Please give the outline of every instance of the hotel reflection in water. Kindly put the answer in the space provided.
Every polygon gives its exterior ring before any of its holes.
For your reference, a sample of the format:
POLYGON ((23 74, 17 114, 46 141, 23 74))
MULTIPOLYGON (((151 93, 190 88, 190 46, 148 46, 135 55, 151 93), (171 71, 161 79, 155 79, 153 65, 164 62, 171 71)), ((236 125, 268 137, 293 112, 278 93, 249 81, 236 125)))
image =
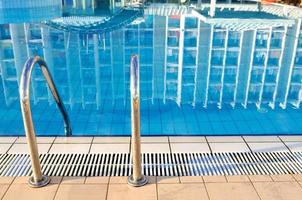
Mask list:
MULTIPOLYGON (((85 108, 88 104, 99 108, 103 101, 129 100, 129 67, 131 54, 139 54, 141 69, 141 98, 152 102, 156 99, 165 102, 169 100, 175 101, 178 105, 185 104, 206 107, 210 105, 215 105, 220 108, 227 104, 234 107, 252 104, 258 107, 265 106, 286 108, 289 104, 297 108, 301 105, 302 93, 302 38, 301 17, 288 17, 280 19, 279 14, 271 12, 269 17, 262 22, 253 22, 235 23, 217 14, 215 18, 207 18, 206 8, 199 8, 191 9, 183 7, 169 8, 161 8, 152 6, 145 9, 144 15, 125 27, 102 34, 86 34, 57 30, 41 24, 8 24, 0 25, 0 63, 1 95, 7 106, 19 99, 18 88, 20 75, 25 61, 29 56, 38 55, 44 57, 48 65, 65 103, 71 107, 78 104, 85 108)), ((40 101, 47 101, 52 104, 52 96, 38 68, 33 72, 32 89, 32 100, 36 103, 40 101)), ((234 10, 233 15, 238 16, 234 10)))

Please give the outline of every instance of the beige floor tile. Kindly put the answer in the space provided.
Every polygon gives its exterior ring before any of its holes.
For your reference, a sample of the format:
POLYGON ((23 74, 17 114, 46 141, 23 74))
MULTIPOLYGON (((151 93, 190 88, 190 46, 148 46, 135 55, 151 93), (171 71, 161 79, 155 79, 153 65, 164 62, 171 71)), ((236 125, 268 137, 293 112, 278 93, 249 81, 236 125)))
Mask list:
POLYGON ((297 200, 301 199, 302 195, 302 189, 300 185, 296 182, 261 182, 263 183, 258 182, 253 184, 262 200, 297 200))
POLYGON ((213 153, 214 152, 248 152, 250 151, 246 144, 244 143, 209 143, 210 147, 213 153))
POLYGON ((90 144, 92 141, 93 137, 57 137, 54 142, 56 144, 90 144))
MULTIPOLYGON (((8 152, 10 154, 17 154, 22 153, 29 154, 29 149, 28 144, 23 144, 19 143, 21 144, 13 144, 13 145, 8 152)), ((51 144, 38 144, 38 152, 41 153, 48 153, 49 150, 51 146, 51 144)))
POLYGON ((60 186, 57 192, 55 200, 106 200, 107 184, 77 184, 79 185, 73 184, 75 185, 60 185, 60 186))
MULTIPOLYGON (((28 181, 30 177, 28 176, 22 176, 20 177, 15 177, 13 184, 28 184, 28 181)), ((61 182, 63 178, 64 177, 58 176, 51 176, 50 179, 50 183, 53 184, 57 184, 61 183, 61 182)))
POLYGON ((301 152, 302 150, 302 142, 285 142, 286 146, 293 152, 301 152))
MULTIPOLYGON (((114 176, 110 177, 109 183, 112 184, 123 184, 128 183, 128 177, 123 176, 121 177, 112 177, 114 176)), ((156 177, 154 176, 149 176, 147 177, 148 183, 149 184, 155 184, 156 182, 156 177)))
POLYGON ((244 140, 247 142, 279 142, 281 141, 279 137, 277 136, 243 136, 244 140))
POLYGON ((206 137, 208 142, 213 143, 222 143, 220 142, 225 143, 243 143, 244 141, 242 137, 240 136, 208 136, 206 137))
POLYGON ((134 187, 130 186, 127 184, 110 184, 108 190, 107 200, 156 200, 157 198, 156 189, 156 185, 154 184, 148 184, 142 187, 134 187))
POLYGON ((180 176, 179 179, 180 177, 180 182, 183 183, 203 183, 203 178, 200 176, 180 176))
POLYGON ((60 184, 63 179, 63 177, 61 176, 52 176, 50 177, 51 181, 50 183, 55 184, 60 184))
POLYGON ((206 183, 206 187, 208 192, 208 194, 211 200, 255 200, 260 199, 258 196, 251 183, 206 183))
POLYGON ((55 198, 56 191, 58 187, 58 184, 51 184, 45 187, 39 188, 32 188, 30 187, 26 184, 12 184, 4 196, 3 200, 37 200, 41 199, 46 200, 53 200, 54 196, 55 198))
POLYGON ((164 137, 152 137, 154 136, 150 137, 148 137, 144 136, 146 137, 141 137, 141 142, 144 143, 168 143, 168 137, 162 136, 164 137))
POLYGON ((286 182, 295 181, 294 177, 292 175, 288 174, 283 174, 285 175, 270 175, 273 180, 273 181, 278 182, 284 182, 284 181, 286 182))
MULTIPOLYGON (((128 183, 128 177, 110 177, 109 183, 112 184, 123 184, 128 183)), ((156 177, 154 176, 148 176, 147 178, 148 182, 146 183, 151 184, 156 184, 156 177)))
POLYGON ((179 177, 169 177, 163 176, 159 176, 157 177, 156 178, 156 182, 159 184, 169 184, 176 183, 180 183, 180 181, 179 177))
MULTIPOLYGON (((55 139, 55 137, 36 137, 37 143, 53 143, 55 139)), ((15 143, 27 143, 26 137, 19 137, 16 141, 15 143)))
POLYGON ((199 136, 170 136, 169 139, 171 143, 179 143, 177 142, 184 143, 195 143, 206 142, 206 141, 205 137, 199 136))
POLYGON ((61 180, 61 184, 84 184, 85 180, 85 177, 63 177, 62 182, 61 180))
POLYGON ((288 151, 287 147, 281 142, 273 142, 275 143, 269 142, 254 143, 250 143, 250 141, 248 144, 252 151, 255 152, 281 152, 288 151))
POLYGON ((108 144, 117 143, 126 143, 126 144, 130 143, 130 137, 94 137, 93 142, 94 143, 110 143, 108 144))
POLYGON ((15 177, 10 177, 4 176, 6 177, 1 176, 0 179, 0 184, 8 184, 12 183, 15 177))
POLYGON ((292 176, 294 177, 296 181, 302 181, 302 174, 293 174, 292 176))
POLYGON ((19 177, 15 177, 14 182, 14 184, 27 184, 30 177, 28 176, 21 176, 19 177))
POLYGON ((302 135, 296 135, 298 136, 292 135, 288 135, 286 136, 279 136, 280 139, 285 142, 302 142, 302 135))
POLYGON ((203 179, 205 183, 223 183, 227 182, 226 177, 224 176, 202 176, 203 179))
POLYGON ((249 175, 250 180, 253 182, 271 182, 273 181, 271 177, 268 175, 249 175))
POLYGON ((169 144, 167 143, 142 143, 141 146, 141 152, 144 153, 170 153, 170 151, 169 144))
POLYGON ((2 199, 5 193, 8 189, 9 188, 9 184, 0 184, 0 199, 2 199))
POLYGON ((85 183, 88 184, 108 184, 109 182, 109 177, 107 176, 108 177, 104 176, 100 176, 102 177, 87 177, 85 183))
POLYGON ((0 154, 3 154, 7 153, 7 152, 10 148, 12 145, 13 144, 1 144, 0 147, 0 154))
POLYGON ((162 184, 158 185, 158 200, 198 200, 196 199, 204 200, 208 199, 207 192, 206 192, 204 184, 162 184))
POLYGON ((210 151, 210 150, 207 143, 170 143, 172 153, 184 153, 188 152, 189 153, 209 153, 210 151))
POLYGON ((129 153, 130 151, 130 144, 128 143, 126 144, 92 144, 90 151, 90 153, 129 153))
POLYGON ((0 137, 0 141, 1 145, 3 143, 14 143, 17 139, 17 137, 0 137))
POLYGON ((156 177, 154 176, 149 176, 147 177, 148 181, 148 184, 156 184, 156 177))
POLYGON ((129 177, 123 176, 117 177, 113 176, 111 177, 110 178, 109 183, 112 184, 126 184, 127 182, 127 178, 129 177))
MULTIPOLYGON (((110 177, 109 183, 112 184, 124 184, 128 183, 128 177, 123 176, 121 177, 110 177)), ((147 178, 148 180, 148 184, 155 184, 156 182, 156 177, 152 176, 148 176, 147 178)))
POLYGON ((89 152, 90 144, 53 144, 49 152, 50 153, 59 153, 57 154, 64 153, 87 153, 89 152))
POLYGON ((238 182, 250 182, 250 180, 248 176, 242 175, 236 175, 234 176, 226 176, 227 181, 230 182, 235 182, 233 183, 238 182))

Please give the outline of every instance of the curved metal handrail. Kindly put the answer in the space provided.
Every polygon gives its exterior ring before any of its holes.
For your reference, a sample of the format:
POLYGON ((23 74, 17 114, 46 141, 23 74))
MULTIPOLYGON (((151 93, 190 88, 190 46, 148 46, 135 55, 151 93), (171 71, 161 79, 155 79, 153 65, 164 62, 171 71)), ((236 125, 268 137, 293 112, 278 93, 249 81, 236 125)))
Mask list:
POLYGON ((33 177, 30 178, 29 182, 30 186, 35 187, 41 187, 47 185, 49 182, 49 178, 42 175, 37 145, 36 140, 35 132, 32 118, 30 104, 30 84, 32 71, 35 65, 36 64, 40 64, 39 65, 56 102, 63 117, 64 121, 65 134, 69 137, 72 133, 69 118, 63 103, 59 95, 50 73, 46 64, 44 60, 38 56, 36 56, 28 59, 26 62, 21 76, 19 92, 20 96, 20 101, 23 119, 24 126, 26 134, 27 142, 29 146, 31 160, 33 173, 33 177))

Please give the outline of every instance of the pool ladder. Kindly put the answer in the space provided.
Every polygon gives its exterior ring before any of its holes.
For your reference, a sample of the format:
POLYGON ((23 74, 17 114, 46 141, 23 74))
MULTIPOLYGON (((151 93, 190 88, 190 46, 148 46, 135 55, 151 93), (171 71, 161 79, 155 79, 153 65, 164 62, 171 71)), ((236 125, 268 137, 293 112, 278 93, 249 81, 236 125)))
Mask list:
POLYGON ((45 78, 53 96, 56 103, 63 117, 64 123, 65 132, 66 136, 71 136, 72 132, 69 118, 63 103, 59 95, 50 73, 47 66, 46 62, 41 58, 39 56, 35 56, 28 59, 25 64, 22 73, 21 77, 19 90, 20 98, 21 109, 22 113, 25 132, 26 133, 27 143, 29 147, 30 152, 30 156, 32 167, 33 175, 28 182, 31 187, 42 187, 46 185, 50 182, 50 178, 44 175, 42 175, 41 168, 36 140, 36 136, 34 127, 31 113, 30 100, 30 85, 31 77, 34 66, 39 65, 45 78))
MULTIPOLYGON (((45 61, 37 55, 28 59, 24 66, 20 82, 19 94, 24 126, 28 145, 30 152, 30 156, 33 174, 30 178, 28 182, 31 187, 36 187, 36 188, 45 186, 50 182, 50 178, 42 174, 41 167, 36 139, 36 136, 31 113, 30 102, 30 83, 32 71, 35 65, 38 64, 41 68, 43 74, 60 111, 63 117, 66 136, 70 136, 72 132, 68 115, 54 83, 45 61)), ((130 82, 131 104, 131 125, 132 129, 131 146, 131 151, 133 166, 133 173, 128 178, 128 184, 137 187, 145 185, 148 181, 146 177, 142 174, 141 153, 140 130, 140 108, 139 71, 139 59, 138 55, 131 55, 130 74, 130 82)))

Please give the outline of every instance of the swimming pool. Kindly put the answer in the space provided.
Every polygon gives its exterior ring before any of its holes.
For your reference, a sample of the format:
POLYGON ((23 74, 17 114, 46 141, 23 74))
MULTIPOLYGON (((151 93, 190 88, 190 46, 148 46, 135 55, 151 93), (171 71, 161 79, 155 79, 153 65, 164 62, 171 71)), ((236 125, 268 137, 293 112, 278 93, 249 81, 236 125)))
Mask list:
MULTIPOLYGON (((264 6, 260 12, 257 5, 218 4, 216 17, 208 17, 209 5, 180 6, 171 4, 149 4, 142 8, 111 8, 98 10, 97 15, 90 16, 91 10, 73 9, 67 4, 63 13, 65 18, 56 18, 46 22, 12 23, 0 24, 0 67, 1 71, 0 104, 0 135, 24 135, 24 131, 19 101, 18 84, 24 63, 29 56, 41 55, 46 61, 69 114, 74 135, 130 135, 130 107, 129 74, 130 56, 135 53, 140 55, 141 99, 141 135, 258 135, 281 134, 302 134, 302 111, 300 107, 302 96, 302 45, 301 10, 289 12, 288 16, 280 15, 284 8, 264 6), (233 16, 241 16, 241 20, 236 20, 233 16)), ((37 67, 33 73, 31 93, 32 113, 36 128, 37 135, 64 135, 63 122, 40 71, 37 67)))

